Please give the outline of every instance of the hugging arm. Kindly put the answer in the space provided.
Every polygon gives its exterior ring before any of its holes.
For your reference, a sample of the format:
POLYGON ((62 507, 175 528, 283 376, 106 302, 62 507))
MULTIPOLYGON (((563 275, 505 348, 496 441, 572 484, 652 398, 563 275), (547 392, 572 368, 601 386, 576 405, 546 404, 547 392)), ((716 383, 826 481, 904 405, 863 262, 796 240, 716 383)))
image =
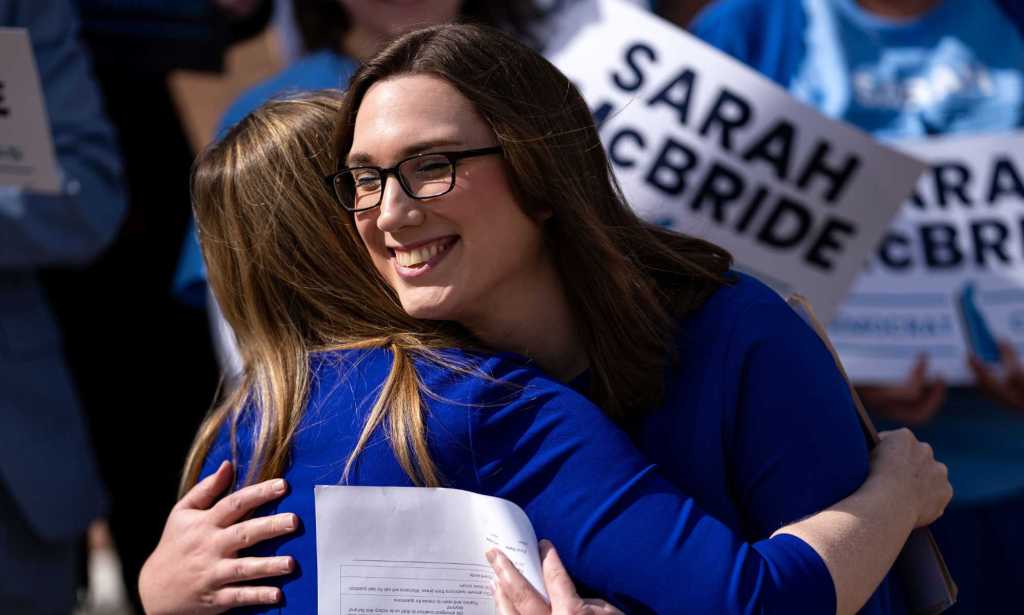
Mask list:
MULTIPOLYGON (((288 488, 282 479, 269 480, 232 491, 237 470, 230 461, 230 448, 225 427, 205 462, 200 475, 204 477, 177 503, 170 513, 159 543, 142 568, 139 579, 139 593, 147 615, 214 615, 235 607, 274 604, 281 600, 281 590, 269 582, 255 583, 249 582, 287 574, 295 570, 295 563, 290 556, 266 557, 246 557, 238 555, 240 551, 255 544, 290 533, 298 528, 298 519, 292 512, 248 518, 252 511, 283 496, 288 488)), ((237 472, 244 475, 244 466, 237 472)))
POLYGON ((930 448, 915 442, 909 433, 892 433, 877 453, 883 463, 869 475, 869 453, 847 382, 835 366, 831 352, 789 306, 774 297, 753 301, 739 313, 722 370, 737 375, 735 415, 728 417, 726 434, 734 434, 729 455, 734 461, 731 481, 752 536, 768 536, 782 530, 815 545, 831 572, 837 588, 837 611, 852 612, 865 605, 860 596, 870 597, 899 552, 895 547, 885 551, 847 549, 844 545, 876 541, 899 547, 915 525, 931 521, 940 511, 933 507, 949 495, 943 467, 932 461, 930 448), (931 468, 935 482, 913 482, 913 477, 898 475, 914 468, 931 468), (934 501, 917 518, 909 516, 915 510, 907 501, 934 501), (912 494, 895 489, 899 483, 910 489, 922 487, 936 492, 912 494), (798 526, 788 525, 827 508, 826 512, 798 526), (886 490, 892 489, 892 499, 885 499, 886 490), (877 485, 881 481, 892 481, 892 486, 877 485), (851 573, 836 573, 847 568, 851 573))
MULTIPOLYGON (((931 521, 948 499, 944 474, 909 434, 903 433, 893 443, 902 451, 887 456, 877 468, 879 474, 850 496, 808 518, 784 526, 768 539, 748 543, 738 532, 702 511, 693 499, 682 494, 641 457, 628 438, 586 399, 563 389, 539 395, 523 394, 519 400, 494 411, 478 413, 473 437, 481 490, 522 504, 539 535, 557 544, 567 568, 577 581, 631 613, 707 612, 726 613, 852 613, 864 604, 888 570, 913 526, 931 521), (918 465, 901 472, 891 458, 916 459, 918 465)), ((515 381, 520 374, 510 373, 501 377, 515 381)))
MULTIPOLYGON (((466 395, 460 408, 469 423, 470 440, 452 452, 456 462, 475 466, 477 484, 455 485, 511 499, 525 508, 540 536, 552 539, 559 547, 572 574, 592 590, 611 599, 630 613, 710 612, 825 613, 863 603, 894 558, 914 521, 924 509, 915 482, 935 485, 919 464, 900 475, 876 461, 884 480, 871 480, 837 506, 783 529, 771 539, 749 543, 724 524, 708 516, 640 456, 626 436, 586 399, 524 367, 493 371, 494 379, 515 383, 516 387, 499 386, 491 379, 480 379, 480 390, 466 395), (860 574, 876 580, 860 585, 843 582, 860 574), (891 506, 902 498, 906 505, 891 506)), ((165 592, 162 613, 188 612, 188 601, 200 591, 210 596, 210 587, 229 590, 218 595, 243 599, 236 581, 214 576, 220 568, 236 573, 244 562, 233 547, 213 553, 208 550, 174 556, 174 548, 190 535, 227 535, 245 521, 216 522, 201 506, 179 506, 171 517, 189 515, 198 523, 171 523, 152 558, 162 565, 147 566, 140 584, 145 585, 157 573, 176 574, 176 567, 187 561, 201 567, 200 574, 182 577, 165 592)), ((225 455, 226 435, 209 455, 203 473, 208 474, 225 455)), ((901 441, 907 450, 918 446, 908 434, 901 441)), ((199 612, 220 613, 225 607, 213 605, 199 612)), ((267 569, 260 577, 276 576, 267 569)), ((249 545, 262 537, 252 534, 249 545)))

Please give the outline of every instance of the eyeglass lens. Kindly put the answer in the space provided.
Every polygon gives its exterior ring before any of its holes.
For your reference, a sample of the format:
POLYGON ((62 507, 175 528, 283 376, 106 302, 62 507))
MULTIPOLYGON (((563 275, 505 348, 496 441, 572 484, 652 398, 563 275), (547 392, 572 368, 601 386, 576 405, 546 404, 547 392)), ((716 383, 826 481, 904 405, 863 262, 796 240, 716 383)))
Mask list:
MULTIPOLYGON (((448 158, 442 155, 426 155, 403 161, 397 169, 401 184, 406 193, 415 198, 429 198, 442 195, 451 189, 454 179, 454 168, 448 158)), ((383 183, 380 171, 374 168, 356 168, 340 175, 336 185, 343 203, 350 203, 353 210, 374 207, 382 200, 383 183)))

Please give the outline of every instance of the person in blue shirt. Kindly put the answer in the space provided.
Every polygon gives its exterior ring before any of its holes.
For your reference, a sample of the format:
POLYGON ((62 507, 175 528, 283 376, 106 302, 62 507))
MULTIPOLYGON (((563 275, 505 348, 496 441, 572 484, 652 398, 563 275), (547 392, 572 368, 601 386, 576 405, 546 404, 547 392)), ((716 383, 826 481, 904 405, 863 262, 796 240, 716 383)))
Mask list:
MULTIPOLYGON (((358 71, 343 103, 325 118, 304 99, 269 104, 239 124, 198 163, 192 189, 212 286, 238 338, 246 368, 241 385, 202 428, 185 473, 186 487, 236 454, 245 483, 285 475, 294 487, 275 515, 235 524, 239 517, 216 521, 236 528, 208 540, 183 537, 212 518, 183 499, 140 581, 156 612, 177 612, 202 603, 224 607, 247 596, 233 582, 266 576, 297 563, 282 587, 287 609, 313 610, 312 487, 317 481, 462 487, 510 498, 525 508, 541 534, 555 539, 578 580, 632 612, 853 612, 870 599, 870 612, 891 612, 888 587, 871 597, 913 525, 932 515, 909 514, 918 499, 945 498, 943 480, 894 484, 885 472, 868 475, 868 455, 848 391, 823 344, 777 296, 753 279, 729 272, 729 256, 718 247, 639 222, 616 191, 587 106, 566 78, 536 53, 497 32, 464 26, 423 29, 400 39, 358 71), (212 544, 204 553, 237 551, 240 534, 248 545, 293 520, 297 512, 306 533, 262 546, 249 557, 196 564, 188 544, 212 544), (615 416, 648 455, 664 461, 664 481, 607 419, 615 416), (528 366, 533 365, 576 387, 601 406, 606 418, 582 397, 528 366), (178 575, 170 599, 160 579, 181 570, 184 559, 196 574, 178 575), (620 554, 627 545, 643 562, 621 566, 620 554), (849 495, 839 509, 793 523, 849 495), (885 486, 908 490, 905 505, 889 506, 898 494, 885 486), (337 146, 325 133, 340 114, 337 146), (886 504, 860 507, 880 491, 886 504), (337 200, 323 190, 327 173, 337 200), (705 585, 678 582, 699 575, 705 585), (531 98, 514 95, 536 85, 531 98)), ((248 601, 262 604, 278 595, 268 589, 248 601)), ((247 508, 231 496, 220 512, 247 508)))
MULTIPOLYGON (((691 27, 697 36, 755 68, 825 114, 850 123, 884 139, 919 138, 933 135, 1008 132, 1024 127, 1024 4, 1003 0, 782 0, 775 2, 721 0, 702 13, 691 27)), ((947 388, 940 380, 926 378, 926 363, 921 359, 902 387, 860 387, 865 402, 876 415, 913 426, 949 465, 956 496, 948 513, 933 529, 961 591, 956 613, 1002 612, 1017 601, 1011 594, 1024 580, 1024 569, 1017 555, 1024 546, 1019 520, 1024 513, 1024 399, 1017 384, 1024 376, 1012 349, 1004 347, 1003 377, 998 377, 980 361, 970 360, 978 386, 947 388)))
MULTIPOLYGON (((104 115, 99 91, 92 77, 90 62, 77 40, 77 20, 67 0, 0 0, 0 27, 27 28, 41 84, 57 162, 63 179, 59 192, 52 194, 0 185, 0 571, 0 611, 29 615, 71 612, 79 577, 82 540, 90 523, 107 514, 107 500, 76 391, 66 365, 59 331, 38 278, 44 268, 80 266, 95 259, 115 236, 125 209, 121 162, 113 130, 104 115)), ((7 92, 21 84, 7 82, 7 92)))

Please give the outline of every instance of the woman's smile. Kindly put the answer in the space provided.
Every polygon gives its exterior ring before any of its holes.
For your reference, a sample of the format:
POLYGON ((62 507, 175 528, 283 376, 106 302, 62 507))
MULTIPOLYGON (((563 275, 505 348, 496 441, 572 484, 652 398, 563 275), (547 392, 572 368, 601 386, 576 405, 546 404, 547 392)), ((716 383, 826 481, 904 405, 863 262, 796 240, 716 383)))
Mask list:
MULTIPOLYGON (((421 198, 409 193, 410 187, 436 169, 406 165, 400 178, 387 176, 375 187, 380 191, 378 207, 357 212, 354 218, 358 232, 375 265, 410 316, 439 320, 456 320, 467 326, 480 315, 518 323, 531 317, 514 309, 517 297, 536 294, 536 280, 555 278, 541 273, 554 271, 544 245, 540 223, 524 213, 508 180, 505 162, 497 149, 493 154, 471 156, 451 164, 450 188, 435 197, 421 198)), ((347 162, 389 167, 411 157, 441 152, 460 153, 496 147, 497 137, 469 100, 443 78, 423 74, 405 74, 376 83, 368 89, 359 108, 347 162)))
POLYGON ((458 236, 453 235, 405 246, 388 246, 396 273, 403 278, 412 278, 420 276, 432 271, 442 262, 459 240, 458 236))

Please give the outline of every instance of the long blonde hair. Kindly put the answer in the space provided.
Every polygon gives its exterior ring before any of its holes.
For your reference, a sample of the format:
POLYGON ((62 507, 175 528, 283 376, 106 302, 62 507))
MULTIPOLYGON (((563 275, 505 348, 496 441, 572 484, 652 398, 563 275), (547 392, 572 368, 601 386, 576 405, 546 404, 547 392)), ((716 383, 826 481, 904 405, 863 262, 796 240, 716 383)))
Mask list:
POLYGON ((406 314, 388 286, 377 273, 353 227, 350 215, 338 205, 321 178, 338 167, 330 136, 340 108, 340 93, 327 91, 268 103, 248 116, 197 158, 192 177, 193 206, 211 288, 236 336, 244 368, 240 383, 216 406, 202 424, 187 459, 181 486, 182 492, 196 482, 201 466, 221 428, 229 422, 233 434, 242 408, 248 405, 257 417, 247 483, 281 475, 306 402, 309 386, 309 359, 312 352, 334 349, 379 347, 391 350, 393 366, 346 467, 346 474, 376 428, 384 426, 403 470, 418 484, 437 487, 443 481, 428 452, 419 382, 413 362, 418 354, 437 358, 432 349, 470 344, 456 324, 415 320, 406 314))

